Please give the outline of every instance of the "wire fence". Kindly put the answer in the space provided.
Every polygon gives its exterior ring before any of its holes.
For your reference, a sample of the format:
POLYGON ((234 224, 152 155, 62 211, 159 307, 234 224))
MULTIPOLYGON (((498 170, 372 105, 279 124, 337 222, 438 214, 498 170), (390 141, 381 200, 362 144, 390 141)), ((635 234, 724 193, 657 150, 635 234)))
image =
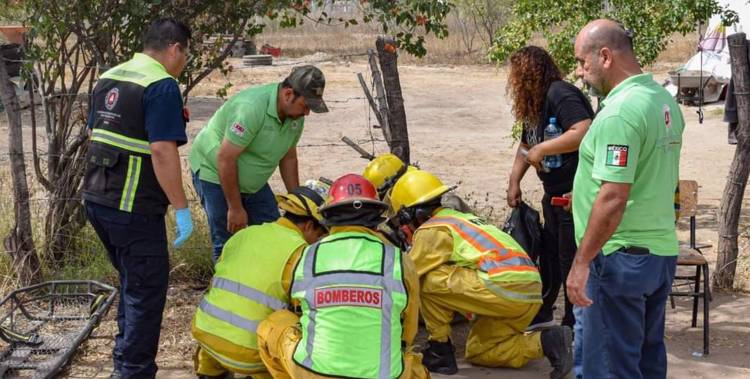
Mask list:
MULTIPOLYGON (((95 233, 84 221, 83 206, 77 220, 83 223, 83 228, 70 228, 66 225, 59 225, 57 230, 46 232, 50 209, 58 202, 77 202, 83 204, 79 193, 69 197, 54 196, 42 186, 36 177, 33 159, 35 155, 41 162, 42 173, 46 175, 46 164, 51 159, 76 159, 80 161, 86 157, 72 157, 61 154, 51 154, 46 151, 47 139, 43 124, 39 123, 36 155, 30 151, 31 144, 27 137, 24 141, 25 147, 24 158, 30 195, 29 205, 32 221, 32 233, 39 256, 48 277, 70 279, 82 278, 107 279, 114 280, 115 274, 109 264, 104 247, 95 233), (45 243, 53 240, 65 240, 69 242, 70 252, 63 263, 55 262, 45 249, 45 243)), ((213 251, 207 220, 187 171, 183 179, 195 226, 193 234, 184 246, 178 249, 172 248, 172 274, 189 280, 208 281, 212 270, 211 256, 213 251)), ((10 169, 11 154, 0 151, 0 214, 7 215, 0 218, 0 238, 5 237, 15 224, 15 208, 10 169)), ((342 98, 329 98, 325 101, 333 106, 359 103, 362 107, 362 131, 366 138, 352 138, 357 144, 370 150, 374 155, 377 145, 387 143, 382 137, 376 137, 380 131, 373 131, 372 110, 365 96, 351 96, 342 98)), ((302 143, 297 145, 297 149, 343 148, 352 149, 349 145, 339 141, 302 143)), ((2 282, 13 281, 12 268, 8 262, 1 262, 9 256, 3 254, 0 260, 0 278, 5 278, 2 282)), ((174 238, 174 217, 168 212, 166 217, 169 242, 174 238)), ((58 93, 47 97, 78 96, 85 102, 85 94, 72 94, 58 93)), ((189 154, 184 148, 180 155, 185 164, 189 154)), ((28 105, 20 110, 26 114, 33 110, 28 105)), ((39 111, 43 105, 37 101, 35 111, 39 111)), ((357 158, 358 154, 352 150, 352 157, 357 158)))

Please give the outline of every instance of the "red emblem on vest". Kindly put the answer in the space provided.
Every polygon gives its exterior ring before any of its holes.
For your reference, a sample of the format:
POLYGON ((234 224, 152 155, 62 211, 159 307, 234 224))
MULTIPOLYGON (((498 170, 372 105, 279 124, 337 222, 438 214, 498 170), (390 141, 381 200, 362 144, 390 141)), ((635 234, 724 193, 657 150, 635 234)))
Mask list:
POLYGON ((117 88, 112 88, 107 94, 105 100, 105 108, 108 110, 112 110, 116 104, 119 98, 119 89, 117 88))

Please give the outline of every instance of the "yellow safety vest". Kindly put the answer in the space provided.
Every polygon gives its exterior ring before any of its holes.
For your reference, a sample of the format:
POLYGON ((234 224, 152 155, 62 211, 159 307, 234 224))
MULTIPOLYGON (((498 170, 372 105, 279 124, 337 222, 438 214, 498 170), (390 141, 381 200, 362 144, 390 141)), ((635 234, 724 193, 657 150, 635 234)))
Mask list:
POLYGON ((485 223, 482 219, 472 214, 459 212, 453 209, 443 208, 417 230, 438 227, 448 227, 454 240, 451 261, 460 266, 475 269, 488 288, 497 294, 515 300, 527 302, 541 302, 541 295, 537 290, 518 292, 518 283, 541 283, 541 278, 537 268, 520 245, 510 236, 493 225, 485 223), (513 290, 508 289, 510 283, 514 283, 513 290))
POLYGON ((215 272, 210 290, 203 298, 196 312, 193 322, 193 335, 203 348, 225 366, 246 371, 264 368, 257 354, 257 336, 256 331, 258 324, 276 310, 287 308, 289 299, 282 285, 283 270, 293 253, 307 244, 300 232, 281 225, 278 221, 248 227, 231 237, 225 246, 220 259, 215 266, 215 272))
POLYGON ((297 364, 313 372, 328 376, 359 378, 398 378, 403 372, 401 341, 402 328, 401 314, 407 306, 408 298, 403 280, 400 250, 369 234, 358 232, 334 233, 306 249, 295 271, 291 297, 300 301, 304 313, 300 319, 302 337, 296 348, 293 358, 297 364))

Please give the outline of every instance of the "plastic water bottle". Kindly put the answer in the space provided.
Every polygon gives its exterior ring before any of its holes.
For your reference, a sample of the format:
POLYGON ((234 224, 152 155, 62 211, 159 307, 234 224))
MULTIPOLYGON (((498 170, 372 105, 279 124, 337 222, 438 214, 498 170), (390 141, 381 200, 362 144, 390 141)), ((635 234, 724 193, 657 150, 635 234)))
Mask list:
MULTIPOLYGON (((544 130, 544 142, 558 137, 562 134, 562 130, 556 125, 556 117, 551 117, 547 126, 544 130)), ((545 166, 552 169, 558 168, 562 166, 562 156, 559 154, 553 155, 545 156, 543 161, 545 166)))

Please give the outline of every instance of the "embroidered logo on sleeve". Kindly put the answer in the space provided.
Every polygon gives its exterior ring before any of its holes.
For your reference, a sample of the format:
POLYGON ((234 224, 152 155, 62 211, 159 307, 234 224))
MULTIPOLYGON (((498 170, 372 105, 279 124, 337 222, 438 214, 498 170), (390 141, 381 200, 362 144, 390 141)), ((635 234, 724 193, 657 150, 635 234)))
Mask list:
POLYGON ((663 107, 663 111, 665 122, 666 127, 668 130, 671 129, 672 124, 671 121, 671 114, 670 109, 668 105, 664 104, 663 107))
POLYGON ((245 135, 246 130, 239 122, 235 122, 230 128, 231 132, 240 137, 244 137, 245 135))
POLYGON ((628 151, 629 147, 625 145, 607 145, 606 165, 610 166, 621 167, 626 167, 628 159, 628 151))

